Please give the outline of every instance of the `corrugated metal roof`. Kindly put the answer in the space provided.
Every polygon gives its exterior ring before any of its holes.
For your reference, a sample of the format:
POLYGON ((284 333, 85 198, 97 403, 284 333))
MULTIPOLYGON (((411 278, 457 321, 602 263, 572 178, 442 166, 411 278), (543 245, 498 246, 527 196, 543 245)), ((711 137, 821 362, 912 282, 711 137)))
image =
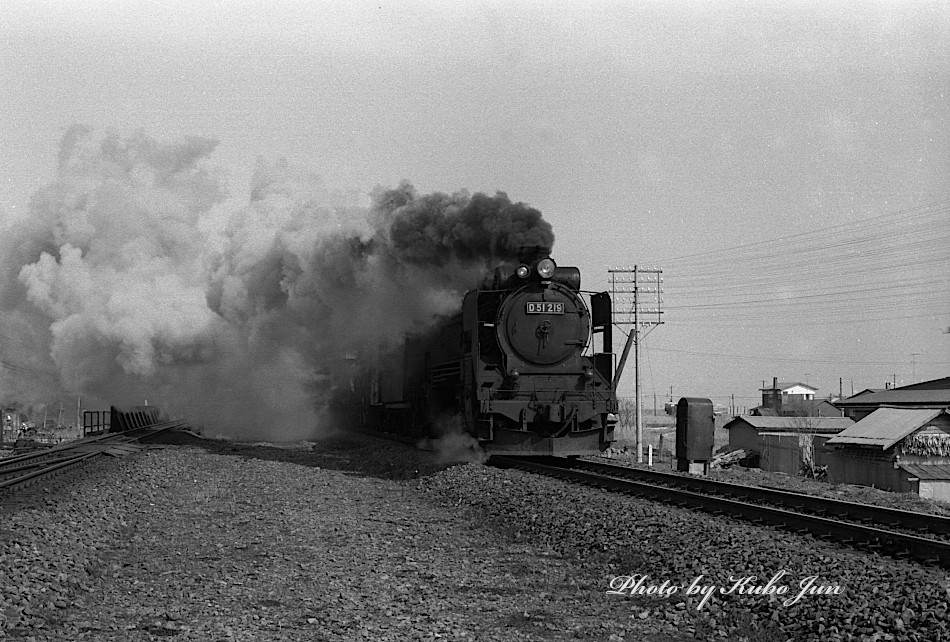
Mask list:
POLYGON ((950 464, 918 464, 900 463, 899 468, 912 475, 922 480, 950 480, 950 464))
POLYGON ((912 404, 917 405, 950 406, 950 389, 891 389, 875 392, 866 392, 838 402, 834 405, 841 407, 877 405, 905 405, 912 404))
POLYGON ((945 389, 945 390, 950 389, 950 377, 945 377, 937 379, 901 386, 896 389, 900 390, 945 389))
POLYGON ((880 447, 886 450, 943 412, 943 409, 926 409, 880 408, 827 442, 830 444, 847 444, 880 447))
POLYGON ((850 396, 842 400, 842 401, 855 399, 887 390, 888 389, 870 389, 870 388, 861 391, 850 396))
POLYGON ((852 419, 843 417, 808 417, 742 416, 734 419, 725 425, 726 429, 738 422, 744 422, 753 427, 758 431, 799 432, 838 433, 855 424, 852 419))

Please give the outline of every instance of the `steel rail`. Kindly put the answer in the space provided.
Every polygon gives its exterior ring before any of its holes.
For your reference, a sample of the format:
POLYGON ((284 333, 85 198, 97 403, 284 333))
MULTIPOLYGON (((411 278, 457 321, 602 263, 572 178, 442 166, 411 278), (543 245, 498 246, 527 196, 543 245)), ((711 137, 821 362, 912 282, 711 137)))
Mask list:
POLYGON ((48 476, 55 472, 59 472, 66 468, 80 464, 94 457, 101 455, 101 452, 92 452, 78 455, 65 461, 61 461, 57 463, 47 466, 33 472, 11 479, 0 481, 0 489, 9 488, 22 485, 28 482, 39 478, 48 476))
POLYGON ((546 458, 555 466, 568 466, 626 478, 650 480, 700 492, 739 497, 794 509, 835 515, 858 521, 944 535, 950 534, 950 518, 943 516, 822 497, 780 489, 751 486, 684 475, 581 460, 568 460, 560 458, 546 458))
POLYGON ((885 551, 899 557, 909 557, 919 561, 950 567, 950 544, 936 540, 803 513, 665 486, 525 460, 505 457, 493 457, 489 463, 504 468, 514 468, 547 475, 621 492, 733 517, 737 517, 760 524, 764 523, 831 539, 840 544, 862 545, 885 551))
POLYGON ((74 458, 75 454, 66 453, 63 457, 38 459, 29 463, 25 463, 19 462, 19 465, 13 466, 8 466, 5 461, 0 460, 0 476, 7 476, 12 474, 47 466, 74 458))
POLYGON ((89 437, 84 437, 74 441, 61 443, 51 447, 5 458, 0 459, 0 466, 5 466, 17 462, 21 462, 35 460, 39 460, 53 456, 63 452, 68 452, 73 450, 76 446, 90 444, 108 440, 113 440, 126 433, 106 433, 100 435, 89 437))
POLYGON ((181 421, 167 421, 122 432, 109 433, 60 445, 40 452, 0 460, 0 476, 5 477, 28 470, 33 471, 11 478, 0 480, 0 490, 17 487, 84 463, 95 457, 103 455, 111 445, 144 440, 171 429, 186 424, 181 421), (94 449, 89 451, 90 445, 94 449))

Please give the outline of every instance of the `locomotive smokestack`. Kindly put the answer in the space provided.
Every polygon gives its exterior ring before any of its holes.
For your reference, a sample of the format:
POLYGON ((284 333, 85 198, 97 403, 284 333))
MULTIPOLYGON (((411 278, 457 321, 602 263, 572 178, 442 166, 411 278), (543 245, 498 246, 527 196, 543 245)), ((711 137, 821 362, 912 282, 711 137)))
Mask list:
POLYGON ((529 264, 533 263, 543 258, 550 256, 551 252, 551 247, 534 245, 535 246, 523 246, 518 249, 518 256, 517 258, 520 263, 529 264))

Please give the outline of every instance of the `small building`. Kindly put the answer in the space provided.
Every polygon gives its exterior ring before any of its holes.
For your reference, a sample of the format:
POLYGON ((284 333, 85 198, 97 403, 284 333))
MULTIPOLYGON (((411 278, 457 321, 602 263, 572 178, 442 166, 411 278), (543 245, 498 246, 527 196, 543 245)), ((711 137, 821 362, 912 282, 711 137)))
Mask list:
POLYGON ((810 404, 806 404, 805 410, 808 416, 817 417, 844 417, 843 411, 837 407, 829 399, 813 400, 810 404))
POLYGON ((950 414, 947 409, 883 407, 876 410, 826 442, 833 452, 827 453, 828 477, 830 482, 863 485, 898 492, 915 492, 922 497, 950 501, 950 414))
POLYGON ((768 406, 761 406, 751 409, 750 414, 758 416, 791 416, 814 417, 840 417, 844 416, 843 411, 837 407, 830 401, 826 399, 812 399, 814 400, 797 401, 785 405, 782 410, 778 411, 768 406))
POLYGON ((729 432, 729 450, 742 449, 761 454, 763 450, 762 433, 773 433, 827 435, 836 435, 851 426, 854 422, 848 418, 838 417, 738 416, 724 426, 729 432))
POLYGON ((889 407, 911 409, 938 409, 950 407, 950 377, 943 378, 889 389, 866 389, 846 399, 840 400, 834 404, 847 416, 858 422, 880 408, 889 407))
POLYGON ((773 385, 760 387, 761 397, 761 405, 753 410, 751 414, 763 416, 807 416, 840 417, 844 414, 826 399, 816 399, 817 388, 801 382, 779 382, 777 378, 773 378, 773 385))
POLYGON ((779 382, 775 381, 772 386, 762 388, 762 405, 768 405, 776 399, 788 401, 794 401, 799 400, 803 401, 815 399, 813 398, 818 389, 812 386, 799 382, 779 382))

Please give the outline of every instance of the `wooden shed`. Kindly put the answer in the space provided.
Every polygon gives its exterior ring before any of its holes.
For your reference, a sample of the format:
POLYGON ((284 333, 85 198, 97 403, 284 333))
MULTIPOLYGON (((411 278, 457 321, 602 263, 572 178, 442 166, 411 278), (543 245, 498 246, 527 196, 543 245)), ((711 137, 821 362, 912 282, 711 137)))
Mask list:
POLYGON ((729 432, 729 450, 743 449, 749 452, 762 453, 763 449, 762 433, 782 433, 795 434, 836 435, 854 424, 851 419, 840 417, 789 417, 767 416, 738 416, 724 426, 729 432))
POLYGON ((908 481, 911 486, 911 492, 916 492, 921 498, 938 500, 950 503, 950 465, 944 464, 915 464, 903 463, 898 465, 908 476, 908 481))
POLYGON ((865 485, 898 492, 915 492, 925 497, 950 499, 950 415, 946 409, 918 409, 884 407, 876 410, 827 442, 827 446, 834 449, 828 456, 828 478, 830 482, 865 485))
POLYGON ((811 471, 812 473, 827 465, 824 444, 833 434, 824 434, 785 432, 761 432, 760 437, 761 448, 759 466, 762 470, 797 475, 811 471))

